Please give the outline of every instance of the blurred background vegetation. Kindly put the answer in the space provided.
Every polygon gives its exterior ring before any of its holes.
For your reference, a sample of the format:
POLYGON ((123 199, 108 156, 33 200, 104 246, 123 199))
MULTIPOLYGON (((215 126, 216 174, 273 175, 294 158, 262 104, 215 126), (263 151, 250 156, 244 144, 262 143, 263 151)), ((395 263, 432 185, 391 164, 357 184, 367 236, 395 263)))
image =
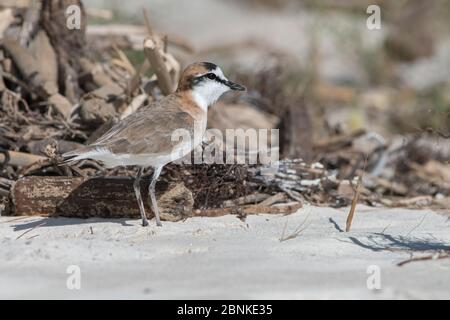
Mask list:
MULTIPOLYGON (((183 39, 195 50, 190 53, 173 47, 169 48, 184 65, 195 60, 210 60, 222 65, 227 72, 248 82, 250 96, 269 97, 268 102, 276 109, 278 103, 297 103, 301 101, 306 105, 314 127, 313 133, 316 138, 335 132, 349 131, 363 128, 376 131, 386 137, 399 134, 427 131, 446 136, 450 131, 450 0, 400 0, 396 1, 378 0, 365 1, 349 0, 343 1, 321 0, 246 0, 242 1, 208 0, 128 0, 125 4, 121 1, 84 0, 86 7, 111 9, 114 15, 109 21, 96 17, 91 19, 90 23, 143 24, 142 8, 148 9, 152 25, 160 34, 183 39), (366 8, 372 3, 381 6, 381 30, 368 30, 366 8)), ((138 65, 145 59, 140 50, 126 50, 128 57, 138 65)))

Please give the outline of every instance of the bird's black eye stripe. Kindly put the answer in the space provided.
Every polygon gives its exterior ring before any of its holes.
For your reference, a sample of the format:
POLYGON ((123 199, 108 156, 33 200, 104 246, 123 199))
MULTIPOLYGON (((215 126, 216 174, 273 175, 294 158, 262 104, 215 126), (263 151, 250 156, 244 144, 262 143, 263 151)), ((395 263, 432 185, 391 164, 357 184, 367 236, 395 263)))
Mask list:
POLYGON ((216 74, 212 73, 208 73, 203 75, 199 78, 207 78, 211 80, 213 80, 222 84, 225 84, 226 86, 226 81, 217 76, 216 74))

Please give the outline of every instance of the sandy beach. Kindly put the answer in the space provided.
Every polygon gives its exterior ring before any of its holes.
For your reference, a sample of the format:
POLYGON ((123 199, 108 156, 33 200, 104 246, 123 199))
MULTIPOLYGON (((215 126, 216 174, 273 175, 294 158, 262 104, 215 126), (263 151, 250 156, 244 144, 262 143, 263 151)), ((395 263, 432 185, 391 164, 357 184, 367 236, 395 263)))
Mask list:
POLYGON ((343 232, 348 208, 339 209, 312 207, 308 206, 289 216, 270 215, 248 216, 245 222, 231 216, 216 218, 194 218, 181 222, 165 222, 161 229, 152 224, 147 228, 140 227, 138 220, 120 220, 23 217, 0 217, 1 246, 0 251, 0 298, 77 299, 106 298, 169 299, 311 299, 409 299, 450 298, 450 259, 414 262, 398 267, 398 262, 450 248, 450 223, 447 216, 426 210, 387 209, 358 206, 351 232, 343 232), (79 289, 68 289, 67 281, 73 274, 73 265, 79 272, 79 289), (368 286, 368 277, 379 274, 379 289, 368 286))

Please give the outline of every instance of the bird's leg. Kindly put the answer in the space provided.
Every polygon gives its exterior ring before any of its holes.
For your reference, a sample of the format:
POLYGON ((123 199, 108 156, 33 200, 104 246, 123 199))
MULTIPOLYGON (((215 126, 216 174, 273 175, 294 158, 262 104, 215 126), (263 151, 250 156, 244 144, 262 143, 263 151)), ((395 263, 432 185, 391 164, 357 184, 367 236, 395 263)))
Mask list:
POLYGON ((148 221, 146 215, 142 199, 140 189, 140 180, 142 176, 144 169, 145 168, 141 167, 138 172, 135 180, 133 185, 135 193, 138 203, 140 212, 142 219, 142 223, 143 227, 148 225, 148 221))
POLYGON ((157 180, 160 174, 163 167, 161 166, 154 168, 154 170, 153 176, 149 187, 149 193, 151 201, 152 207, 155 217, 157 226, 162 226, 160 219, 159 211, 155 195, 155 188, 157 180))

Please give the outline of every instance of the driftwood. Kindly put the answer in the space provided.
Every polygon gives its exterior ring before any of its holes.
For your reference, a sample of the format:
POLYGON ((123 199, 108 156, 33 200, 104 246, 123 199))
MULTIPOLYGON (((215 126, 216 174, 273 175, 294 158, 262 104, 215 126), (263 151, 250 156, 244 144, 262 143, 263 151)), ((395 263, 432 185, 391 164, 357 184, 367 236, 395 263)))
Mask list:
POLYGON ((58 93, 58 86, 56 81, 57 77, 57 70, 55 64, 55 57, 54 52, 44 32, 35 39, 34 46, 29 49, 23 48, 17 40, 12 38, 6 38, 2 41, 5 48, 14 60, 19 70, 33 92, 37 93, 41 97, 49 100, 50 104, 54 105, 55 109, 66 118, 68 118, 72 109, 72 105, 66 97, 58 93), (32 55, 34 51, 36 56, 32 55))
MULTIPOLYGON (((141 217, 133 189, 134 179, 125 177, 106 177, 87 179, 81 177, 71 178, 67 177, 37 176, 30 176, 19 179, 12 187, 11 196, 14 206, 13 215, 31 215, 76 217, 80 218, 97 217, 117 218, 124 217, 136 218, 141 217)), ((156 189, 159 207, 162 213, 161 219, 175 221, 185 218, 192 210, 194 201, 190 192, 182 183, 174 184, 168 184, 164 182, 159 182, 156 189)), ((147 189, 150 179, 142 179, 141 186, 143 199, 148 199, 147 189)), ((148 201, 143 201, 149 217, 153 216, 148 201)))
MULTIPOLYGON (((42 160, 46 159, 45 157, 37 155, 27 153, 12 151, 8 151, 8 159, 7 163, 11 165, 16 166, 22 167, 23 166, 27 166, 40 160, 42 160)), ((3 163, 5 160, 5 154, 0 153, 0 163, 3 163)))
MULTIPOLYGON (((134 179, 126 177, 106 177, 86 179, 81 177, 71 178, 67 177, 39 176, 28 176, 20 179, 12 185, 11 196, 14 207, 13 215, 36 215, 56 217, 57 216, 85 218, 91 217, 120 218, 126 217, 137 219, 140 215, 133 189, 133 183, 134 179)), ((204 216, 213 217, 234 214, 241 216, 252 214, 291 214, 303 206, 299 203, 271 206, 270 204, 281 200, 285 202, 286 198, 275 195, 275 199, 261 204, 245 205, 213 209, 193 210, 194 200, 191 192, 186 188, 182 182, 172 183, 162 181, 157 183, 156 192, 162 220, 175 221, 194 216, 204 216)), ((145 191, 149 181, 148 177, 141 182, 141 188, 144 199, 149 198, 145 191)), ((144 204, 150 218, 152 214, 148 201, 144 204)))
POLYGON ((78 75, 81 70, 80 65, 80 59, 85 56, 85 44, 86 16, 83 4, 81 0, 44 0, 42 5, 41 24, 47 34, 58 57, 59 73, 62 77, 60 80, 66 89, 65 96, 71 96, 66 92, 69 91, 76 95, 81 91, 76 81, 65 81, 69 78, 78 79, 78 75), (81 10, 81 24, 79 29, 69 29, 67 26, 67 20, 65 10, 71 5, 77 5, 81 10), (67 87, 70 83, 73 87, 67 87))
POLYGON ((144 52, 149 62, 157 77, 159 87, 164 95, 167 95, 173 92, 175 84, 171 77, 170 73, 165 64, 164 59, 161 53, 162 48, 161 47, 160 40, 155 36, 149 36, 144 42, 144 52))
POLYGON ((230 214, 235 214, 243 216, 251 214, 291 214, 295 212, 302 207, 302 203, 295 203, 291 204, 285 204, 277 206, 253 205, 247 205, 239 207, 220 208, 216 209, 195 210, 194 213, 195 216, 200 216, 215 217, 222 216, 230 214))
POLYGON ((83 74, 90 76, 87 80, 93 81, 98 87, 114 85, 113 81, 110 77, 106 75, 102 68, 100 64, 96 64, 86 58, 80 58, 79 62, 82 70, 83 74))
POLYGON ((227 208, 228 207, 233 207, 237 205, 251 204, 258 203, 270 197, 270 195, 269 194, 259 193, 255 193, 249 195, 232 200, 228 200, 223 202, 223 207, 227 208))
POLYGON ((30 45, 30 49, 33 55, 38 63, 40 73, 43 78, 56 84, 58 83, 58 65, 56 53, 51 45, 50 40, 44 30, 40 30, 36 35, 30 45))
POLYGON ((288 198, 285 193, 278 193, 274 195, 267 194, 263 193, 254 193, 249 195, 232 200, 228 200, 223 202, 223 208, 230 208, 238 206, 246 205, 251 204, 255 205, 256 204, 261 207, 268 207, 276 203, 281 202, 287 202, 288 198))
POLYGON ((13 59, 22 75, 32 88, 34 88, 38 94, 44 98, 46 98, 59 92, 56 83, 47 80, 41 75, 40 71, 39 62, 35 59, 30 51, 22 47, 18 41, 12 38, 7 37, 3 41, 4 48, 6 49, 13 59))

